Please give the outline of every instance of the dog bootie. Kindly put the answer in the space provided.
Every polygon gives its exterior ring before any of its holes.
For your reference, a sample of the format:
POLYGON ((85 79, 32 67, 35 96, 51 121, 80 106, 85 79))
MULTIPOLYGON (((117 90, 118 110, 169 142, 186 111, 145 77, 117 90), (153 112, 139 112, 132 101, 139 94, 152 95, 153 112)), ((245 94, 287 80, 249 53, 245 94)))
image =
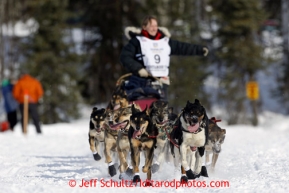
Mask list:
POLYGON ((119 180, 124 179, 125 174, 124 173, 120 173, 122 174, 119 174, 119 179, 121 179, 119 180))
POLYGON ((101 156, 97 153, 95 154, 93 154, 93 156, 95 161, 99 161, 101 158, 101 156))
POLYGON ((204 166, 202 166, 201 170, 200 175, 205 177, 209 177, 207 171, 206 167, 204 166))
POLYGON ((205 177, 209 177, 207 171, 206 167, 204 166, 202 166, 201 171, 199 174, 195 174, 190 170, 186 171, 186 175, 187 175, 189 179, 195 179, 200 177, 201 176, 205 177))
POLYGON ((195 175, 195 178, 199 178, 201 176, 205 177, 209 177, 207 171, 206 167, 204 166, 202 166, 201 171, 199 174, 195 175))
POLYGON ((116 176, 116 170, 114 165, 110 165, 108 168, 110 176, 113 177, 115 174, 116 176))
POLYGON ((186 176, 187 174, 188 179, 195 179, 196 177, 194 173, 193 173, 191 169, 190 169, 186 171, 186 176))
POLYGON ((180 180, 181 184, 185 184, 188 183, 188 177, 186 176, 182 176, 180 180))
POLYGON ((125 171, 126 175, 131 176, 133 175, 133 169, 131 168, 127 168, 126 173, 125 171))
POLYGON ((154 173, 158 171, 160 167, 159 164, 153 164, 152 167, 152 173, 154 173))
POLYGON ((135 175, 133 178, 133 183, 136 183, 141 181, 140 176, 139 175, 135 175))

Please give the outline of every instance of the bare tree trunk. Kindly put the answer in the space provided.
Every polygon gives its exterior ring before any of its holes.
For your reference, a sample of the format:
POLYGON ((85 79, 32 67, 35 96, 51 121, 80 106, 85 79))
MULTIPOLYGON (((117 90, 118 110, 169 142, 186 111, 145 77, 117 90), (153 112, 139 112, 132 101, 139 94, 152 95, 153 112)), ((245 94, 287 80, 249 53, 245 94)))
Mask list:
POLYGON ((201 11, 202 7, 201 9, 201 4, 200 0, 196 0, 195 5, 196 3, 195 8, 196 6, 196 10, 194 10, 196 13, 196 18, 195 16, 196 20, 197 23, 201 21, 201 11))
POLYGON ((6 2, 6 0, 1 0, 0 3, 0 75, 1 79, 3 78, 4 74, 4 45, 3 30, 3 26, 2 28, 4 21, 3 23, 5 14, 4 7, 4 6, 6 2))
POLYGON ((19 52, 18 50, 19 38, 16 37, 15 28, 16 21, 20 20, 21 18, 21 11, 23 2, 22 2, 15 0, 0 0, 0 73, 1 79, 3 78, 4 74, 4 69, 8 74, 8 76, 12 77, 16 67, 16 65, 19 59, 19 52), (10 34, 4 37, 3 30, 3 24, 7 24, 6 25, 10 34))
POLYGON ((289 104, 288 100, 289 96, 288 81, 288 73, 289 69, 288 65, 289 59, 289 44, 288 35, 289 30, 288 23, 289 18, 288 7, 289 9, 288 3, 289 5, 288 0, 282 0, 282 23, 282 27, 283 47, 283 59, 282 72, 283 72, 282 76, 282 80, 283 82, 281 84, 282 92, 284 97, 283 98, 284 107, 286 108, 287 112, 288 114, 289 112, 289 104))
POLYGON ((288 45, 289 47, 288 40, 288 22, 288 15, 289 17, 288 8, 288 0, 282 0, 282 28, 283 44, 283 54, 284 54, 283 58, 283 62, 284 66, 287 65, 288 65, 288 57, 289 53, 288 52, 289 50, 288 45))

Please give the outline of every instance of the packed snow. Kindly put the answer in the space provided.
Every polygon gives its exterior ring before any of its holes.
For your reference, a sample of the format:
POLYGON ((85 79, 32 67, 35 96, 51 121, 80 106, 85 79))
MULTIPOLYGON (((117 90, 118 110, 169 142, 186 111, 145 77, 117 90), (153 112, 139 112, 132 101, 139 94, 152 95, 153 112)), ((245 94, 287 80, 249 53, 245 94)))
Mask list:
MULTIPOLYGON (((152 175, 152 179, 156 182, 163 182, 162 187, 145 187, 141 185, 130 187, 129 180, 121 185, 118 174, 111 178, 108 174, 107 165, 104 161, 104 155, 100 161, 94 161, 88 142, 88 128, 90 109, 85 109, 85 114, 82 118, 71 123, 61 123, 42 126, 43 135, 37 135, 33 124, 29 124, 27 136, 22 134, 20 124, 17 125, 14 132, 8 131, 0 133, 0 144, 1 148, 0 159, 0 182, 1 192, 9 193, 56 192, 112 192, 186 192, 190 191, 199 192, 289 192, 288 184, 289 168, 289 117, 265 111, 260 117, 260 125, 256 127, 245 125, 228 126, 224 121, 217 124, 226 130, 226 137, 214 173, 207 167, 210 178, 201 178, 191 182, 191 187, 179 187, 175 184, 180 180, 181 175, 170 162, 165 163, 157 173, 152 175), (198 187, 203 183, 210 184, 212 181, 216 185, 226 182, 225 187, 198 187), (121 187, 109 187, 119 183, 121 187)), ((146 174, 140 172, 141 179, 146 180, 146 174)))

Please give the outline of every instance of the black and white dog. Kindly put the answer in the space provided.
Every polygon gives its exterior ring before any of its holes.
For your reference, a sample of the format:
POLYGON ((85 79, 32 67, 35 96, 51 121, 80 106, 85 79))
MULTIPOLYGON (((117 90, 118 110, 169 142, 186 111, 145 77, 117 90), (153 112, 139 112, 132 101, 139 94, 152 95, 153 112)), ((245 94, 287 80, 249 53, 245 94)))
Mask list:
POLYGON ((182 174, 181 181, 187 182, 188 179, 195 179, 201 176, 208 177, 207 171, 205 166, 202 166, 202 156, 204 155, 205 147, 207 142, 208 134, 208 119, 205 108, 201 104, 197 98, 194 103, 188 101, 181 114, 178 118, 176 122, 173 130, 170 135, 171 141, 171 148, 173 156, 175 156, 174 152, 179 150, 181 165, 182 174))

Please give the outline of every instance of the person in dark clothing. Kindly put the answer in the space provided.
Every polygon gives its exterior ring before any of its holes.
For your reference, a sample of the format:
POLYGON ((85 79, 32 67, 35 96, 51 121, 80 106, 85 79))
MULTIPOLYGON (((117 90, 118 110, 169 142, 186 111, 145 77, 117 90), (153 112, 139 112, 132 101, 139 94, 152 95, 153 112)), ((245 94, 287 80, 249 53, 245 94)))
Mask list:
POLYGON ((13 88, 14 85, 12 84, 10 80, 6 79, 5 78, 2 82, 2 84, 1 89, 4 100, 4 105, 8 122, 9 122, 9 126, 12 131, 14 130, 14 128, 18 121, 17 118, 17 112, 18 104, 16 100, 14 98, 12 94, 13 88))
POLYGON ((188 56, 192 55, 207 56, 208 52, 209 52, 208 48, 204 46, 191 44, 174 40, 170 38, 170 34, 166 28, 162 27, 158 27, 158 23, 156 18, 152 16, 147 16, 143 21, 142 25, 142 29, 137 28, 133 27, 127 27, 124 32, 129 40, 129 43, 123 47, 120 57, 120 61, 125 68, 130 72, 135 75, 142 77, 146 77, 151 76, 156 77, 160 79, 164 86, 165 92, 167 92, 167 88, 170 83, 169 76, 169 71, 170 55, 179 55, 188 56))

